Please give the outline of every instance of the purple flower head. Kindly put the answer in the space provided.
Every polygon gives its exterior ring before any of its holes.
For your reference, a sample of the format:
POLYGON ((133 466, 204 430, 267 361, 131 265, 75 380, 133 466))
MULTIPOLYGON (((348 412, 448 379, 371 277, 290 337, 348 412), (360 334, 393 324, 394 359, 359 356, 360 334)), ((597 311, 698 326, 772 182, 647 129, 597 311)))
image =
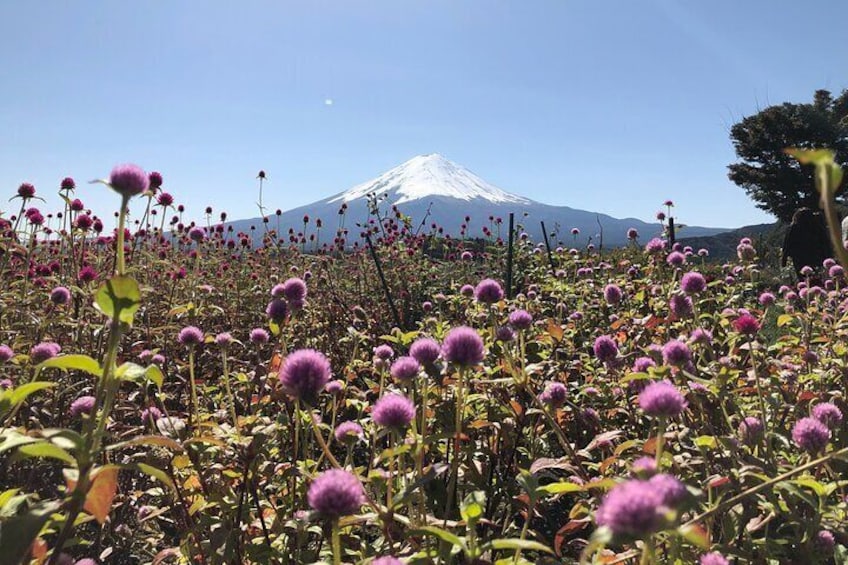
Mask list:
POLYGON ((265 312, 269 319, 279 325, 284 321, 288 313, 288 306, 286 301, 276 298, 270 301, 266 308, 265 312))
POLYGON ((215 340, 216 345, 223 347, 225 347, 231 344, 233 340, 232 335, 227 332, 223 332, 216 335, 215 340))
POLYGON ((3 344, 4 345, 0 345, 0 363, 5 363, 11 360, 15 355, 13 350, 7 345, 3 344))
POLYGON ((669 309, 676 318, 686 318, 692 315, 694 310, 692 299, 688 296, 684 294, 673 294, 669 301, 669 309))
POLYGON ((699 273, 694 270, 683 275, 680 286, 683 291, 688 294, 695 294, 703 292, 706 288, 706 279, 699 273))
POLYGON ((294 277, 288 279, 282 283, 281 291, 286 300, 293 301, 304 301, 307 295, 307 287, 305 282, 300 278, 294 277))
POLYGON ((70 302, 71 296, 70 290, 63 286, 58 286, 53 289, 50 294, 50 300, 53 304, 58 305, 64 305, 70 302))
POLYGON ((525 310, 520 309, 512 312, 509 316, 509 322, 511 326, 517 330, 525 330, 530 328, 534 319, 531 314, 525 310))
POLYGON ((157 171, 154 171, 148 174, 149 187, 154 190, 159 189, 163 183, 163 177, 161 173, 157 171))
POLYGON ((836 543, 834 536, 829 530, 821 530, 815 535, 814 542, 815 548, 820 552, 826 555, 831 555, 834 551, 836 543))
POLYGON ((544 404, 556 409, 561 406, 566 402, 568 394, 567 389, 563 383, 557 381, 553 381, 547 383, 543 392, 539 394, 539 400, 544 404))
POLYGON ((758 418, 750 416, 744 418, 740 423, 738 429, 738 434, 741 440, 745 445, 752 446, 760 442, 763 436, 764 430, 764 425, 758 418))
POLYGON ((496 303, 503 299, 504 295, 504 292, 500 284, 496 281, 492 279, 483 279, 478 284, 474 290, 474 294, 475 298, 478 302, 490 304, 496 303))
POLYGON ((419 338, 410 346, 410 355, 418 361, 422 365, 426 367, 432 365, 438 358, 441 352, 441 349, 439 345, 435 340, 428 338, 419 338))
POLYGON ((142 410, 141 414, 141 418, 142 422, 147 423, 153 424, 157 420, 163 416, 162 412, 155 406, 150 406, 142 410))
POLYGON ((639 238, 638 231, 636 228, 629 228, 626 233, 629 240, 634 241, 639 238))
POLYGON ((620 287, 614 284, 609 284, 605 286, 603 293, 605 301, 610 305, 614 305, 620 303, 622 299, 623 295, 620 287))
POLYGON ((262 328, 255 328, 250 331, 249 338, 250 342, 254 344, 259 345, 268 343, 270 336, 266 330, 262 328))
POLYGON ((164 208, 164 207, 168 207, 173 205, 174 201, 174 197, 170 193, 166 192, 161 192, 157 197, 157 203, 164 208))
POLYGON ((151 359, 151 363, 160 367, 162 367, 165 363, 165 357, 161 354, 154 354, 151 359))
POLYGON ((86 395, 88 396, 80 396, 71 403, 69 410, 71 417, 77 417, 83 414, 90 414, 95 406, 95 397, 86 395))
POLYGON ((840 409, 832 403, 828 402, 823 402, 814 406, 811 416, 831 429, 836 429, 841 426, 843 419, 843 415, 840 409))
POLYGON ((337 426, 334 432, 335 439, 340 443, 347 445, 352 445, 360 441, 364 438, 364 433, 362 428, 358 423, 351 421, 346 421, 337 426))
POLYGON ((664 251, 666 247, 666 242, 659 238, 653 238, 648 241, 645 247, 645 252, 652 254, 658 253, 664 251))
POLYGON ((667 255, 666 262, 670 265, 676 267, 682 267, 686 262, 686 256, 682 253, 678 251, 673 251, 667 255))
POLYGON ((365 494, 359 479, 349 472, 341 469, 332 469, 322 473, 315 478, 308 491, 307 499, 311 508, 326 518, 335 519, 339 517, 355 514, 365 502, 365 494))
POLYGON ((688 347, 684 342, 677 340, 671 340, 664 345, 662 349, 662 356, 665 364, 676 367, 684 367, 692 362, 692 356, 688 347))
POLYGON ((746 335, 755 335, 760 329, 760 323, 755 317, 749 314, 743 314, 736 319, 733 323, 734 329, 739 333, 746 335))
POLYGON ((632 372, 639 373, 647 373, 650 367, 656 367, 656 364, 652 358, 648 357, 638 357, 634 362, 632 368, 632 372))
POLYGON ((800 274, 803 276, 809 277, 810 276, 814 273, 814 269, 808 265, 804 265, 800 270, 800 274))
POLYGON ((373 560, 371 565, 402 565, 402 561, 392 556, 383 556, 373 560))
POLYGON ((195 226, 190 229, 188 235, 191 240, 195 242, 202 242, 205 238, 205 231, 200 226, 195 226))
POLYGON ((506 343, 513 341, 515 339, 516 335, 512 328, 508 326, 501 326, 496 329, 495 336, 497 340, 506 343))
POLYGON ((469 251, 463 251, 460 256, 461 260, 465 261, 469 261, 473 259, 473 254, 469 251))
POLYGON ((138 195, 146 191, 149 186, 149 179, 147 174, 139 166, 132 164, 125 164, 114 167, 110 174, 109 184, 114 190, 126 198, 138 195))
POLYGON ((713 339, 713 335, 711 331, 703 328, 695 328, 690 335, 690 341, 693 343, 708 345, 712 343, 713 339))
POLYGON ((845 271, 841 265, 832 265, 828 270, 828 275, 832 278, 840 278, 844 277, 845 271))
POLYGON ((688 492, 684 484, 671 475, 663 473, 655 475, 648 480, 648 484, 652 486, 658 493, 663 505, 672 508, 680 504, 687 496, 688 492))
POLYGON ((449 331, 444 340, 442 351, 443 357, 450 363, 465 367, 477 365, 483 361, 485 353, 483 341, 477 332, 472 328, 465 326, 459 326, 449 331))
POLYGON ((373 352, 375 357, 384 361, 389 359, 395 354, 390 346, 384 344, 378 346, 374 348, 373 352))
POLYGON ((680 415, 687 406, 685 398, 673 384, 667 381, 658 381, 650 384, 645 388, 639 396, 639 404, 641 409, 650 416, 661 418, 672 418, 680 415))
POLYGON ((194 347, 201 344, 204 339, 203 331, 194 326, 187 326, 180 331, 178 335, 178 342, 182 345, 189 347, 194 347))
POLYGON ((418 361, 413 356, 402 356, 393 362, 390 369, 390 373, 393 379, 400 382, 408 382, 418 376, 421 367, 418 361))
POLYGON ((18 186, 17 194, 20 198, 25 199, 29 199, 35 197, 36 190, 33 184, 25 182, 18 186))
POLYGON ((610 363, 615 360, 619 352, 617 343, 609 336, 604 335, 597 337, 593 345, 593 351, 596 358, 603 363, 610 363))
POLYGON ((637 459, 632 463, 631 470, 634 475, 643 478, 648 478, 654 476, 658 470, 658 466, 656 460, 652 457, 645 456, 637 459))
POLYGON ((59 344, 52 342, 42 342, 32 347, 30 351, 30 360, 32 364, 39 364, 58 355, 61 351, 61 347, 59 344))
POLYGON ((98 565, 98 563, 95 559, 89 558, 85 558, 78 560, 73 564, 76 565, 98 565))
POLYGON ((792 439, 800 448, 812 454, 816 454, 823 450, 831 438, 831 433, 825 424, 814 418, 810 417, 806 417, 799 420, 792 429, 792 439))
POLYGON ((331 395, 336 395, 340 394, 344 391, 345 387, 343 381, 336 379, 328 382, 325 388, 325 392, 331 395))
POLYGON ((323 354, 312 349, 301 349, 290 354, 283 362, 279 372, 279 380, 285 392, 290 395, 311 405, 330 379, 331 371, 330 363, 323 354))
POLYGON ((604 498, 596 512, 596 521, 599 526, 605 526, 610 529, 614 536, 633 538, 643 537, 659 529, 663 521, 660 496, 654 488, 645 481, 637 480, 628 480, 612 488, 604 498))
POLYGON ((720 553, 714 551, 700 556, 699 565, 729 565, 729 561, 720 553))
POLYGON ((378 399, 374 406, 372 413, 372 418, 374 422, 383 427, 397 429, 401 429, 407 427, 415 416, 415 408, 411 400, 401 394, 389 393, 378 399))
POLYGON ((748 262, 753 261, 756 257, 756 249, 749 243, 741 242, 737 247, 737 257, 742 261, 748 262))
POLYGON ((473 286, 469 284, 464 284, 460 289, 460 294, 465 297, 470 297, 474 295, 474 288, 473 286))

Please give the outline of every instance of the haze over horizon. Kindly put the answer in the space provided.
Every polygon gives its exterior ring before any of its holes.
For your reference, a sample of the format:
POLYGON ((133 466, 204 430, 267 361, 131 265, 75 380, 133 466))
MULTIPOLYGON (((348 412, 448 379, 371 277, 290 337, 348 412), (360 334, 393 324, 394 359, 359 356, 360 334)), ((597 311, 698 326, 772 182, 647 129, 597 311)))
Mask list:
MULTIPOLYGON (((102 186, 85 184, 94 177, 105 177, 113 165, 128 161, 164 173, 165 185, 197 220, 207 204, 235 219, 258 216, 256 172, 266 169, 265 206, 287 210, 345 191, 417 155, 438 152, 506 191, 544 203, 651 221, 665 199, 676 202, 675 214, 686 224, 728 228, 773 221, 728 180, 726 166, 736 159, 727 131, 734 122, 770 104, 810 101, 816 88, 842 91, 848 65, 848 46, 835 34, 821 33, 810 14, 826 13, 831 22, 848 17, 848 4, 825 0, 777 6, 764 0, 741 3, 722 0, 707 5, 660 0, 574 4, 550 0, 532 3, 439 0, 418 4, 386 1, 308 3, 259 1, 233 5, 225 1, 129 4, 99 0, 73 5, 54 1, 0 4, 0 56, 6 87, 0 95, 0 202, 11 196, 22 181, 34 182, 41 196, 54 195, 63 176, 77 179, 77 196, 103 216, 110 215, 117 201, 102 186)), ((14 214, 14 203, 0 208, 14 214)))

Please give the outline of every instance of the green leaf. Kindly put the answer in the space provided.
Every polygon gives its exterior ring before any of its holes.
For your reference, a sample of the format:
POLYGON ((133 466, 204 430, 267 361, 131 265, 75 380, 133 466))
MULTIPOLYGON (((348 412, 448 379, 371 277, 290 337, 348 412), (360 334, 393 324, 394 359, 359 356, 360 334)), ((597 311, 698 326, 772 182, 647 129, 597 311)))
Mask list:
POLYGON ((26 457, 49 458, 57 459, 75 467, 77 463, 76 459, 66 451, 60 447, 54 444, 44 441, 31 443, 20 446, 16 452, 26 457))
POLYGON ((794 316, 790 314, 782 314, 778 316, 776 323, 778 327, 782 327, 790 323, 794 320, 794 316))
POLYGON ((175 485, 168 475, 162 470, 145 463, 137 463, 133 466, 138 470, 147 475, 162 482, 172 490, 176 491, 175 485))
POLYGON ((60 508, 60 502, 52 501, 35 505, 24 513, 4 520, 0 529, 0 553, 3 557, 3 563, 21 563, 24 559, 42 528, 52 514, 60 508))
POLYGON ((718 444, 717 439, 713 436, 706 435, 702 435, 694 439, 695 446, 702 448, 715 449, 718 444))
POLYGON ((695 524, 693 525, 686 525, 682 526, 678 529, 678 533, 691 544, 703 550, 709 549, 710 545, 708 534, 700 525, 695 524))
POLYGON ((102 284, 95 295, 95 306, 104 314, 111 319, 117 316, 120 321, 132 325, 134 315, 139 308, 141 297, 139 287, 134 278, 128 276, 116 275, 102 284))
POLYGON ((532 551, 539 551, 552 554, 554 552, 545 545, 535 541, 529 540, 524 540, 516 538, 494 539, 483 546, 495 550, 513 550, 518 549, 532 551))
POLYGON ((453 546, 461 548, 465 551, 466 547, 465 540, 446 530, 433 526, 423 526, 409 533, 412 535, 432 535, 453 546))
POLYGON ((486 497, 485 492, 481 491, 474 491, 467 495, 460 506, 460 511, 462 519, 467 522, 467 528, 471 529, 475 527, 477 523, 482 518, 485 511, 486 497))
POLYGON ((115 450, 130 446, 141 445, 151 445, 169 448, 175 451, 183 451, 182 446, 175 440, 164 436, 156 435, 144 435, 125 441, 111 445, 106 447, 107 450, 115 450))
POLYGON ((556 482, 539 487, 536 491, 548 494, 558 494, 583 491, 583 486, 569 482, 556 482))
POLYGON ((7 400, 12 407, 16 406, 21 403, 32 394, 38 391, 56 386, 55 383, 49 382, 41 381, 39 382, 32 382, 21 385, 13 389, 10 389, 4 392, 0 395, 0 399, 7 400))
POLYGON ((86 355, 76 354, 65 355, 49 359, 39 364, 36 368, 40 369, 49 368, 58 368, 66 371, 71 370, 79 370, 94 376, 101 377, 103 372, 98 362, 94 359, 86 355))
POLYGON ((160 389, 164 382, 164 376, 159 367, 155 365, 150 365, 146 367, 130 362, 126 362, 117 368, 115 374, 117 379, 139 383, 148 380, 156 384, 160 389))

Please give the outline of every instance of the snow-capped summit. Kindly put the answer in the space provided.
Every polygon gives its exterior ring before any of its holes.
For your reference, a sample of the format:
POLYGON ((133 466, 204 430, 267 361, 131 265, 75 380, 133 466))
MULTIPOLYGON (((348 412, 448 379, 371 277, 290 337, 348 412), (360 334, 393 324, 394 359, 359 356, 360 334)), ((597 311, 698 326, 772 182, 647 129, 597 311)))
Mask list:
POLYGON ((470 202, 476 200, 499 204, 531 204, 530 200, 507 192, 487 182, 466 168, 451 161, 437 153, 417 156, 390 170, 376 178, 356 186, 327 200, 328 203, 352 202, 372 194, 379 196, 386 194, 386 202, 390 205, 402 204, 432 197, 446 197, 470 202))

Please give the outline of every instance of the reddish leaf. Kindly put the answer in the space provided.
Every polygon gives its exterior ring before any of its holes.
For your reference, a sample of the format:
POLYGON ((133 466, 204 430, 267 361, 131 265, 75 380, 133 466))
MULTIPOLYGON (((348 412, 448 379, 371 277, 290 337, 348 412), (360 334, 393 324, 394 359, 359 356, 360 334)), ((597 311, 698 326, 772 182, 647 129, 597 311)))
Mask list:
POLYGON ((111 509, 112 502, 117 492, 117 487, 118 469, 114 467, 105 467, 95 471, 93 480, 85 501, 84 510, 94 516, 100 524, 104 524, 111 509))
POLYGON ((554 544, 554 550, 557 556, 563 556, 561 551, 563 543, 574 534, 586 528, 586 527, 591 521, 587 519, 580 520, 571 520, 558 530, 555 535, 554 544))

